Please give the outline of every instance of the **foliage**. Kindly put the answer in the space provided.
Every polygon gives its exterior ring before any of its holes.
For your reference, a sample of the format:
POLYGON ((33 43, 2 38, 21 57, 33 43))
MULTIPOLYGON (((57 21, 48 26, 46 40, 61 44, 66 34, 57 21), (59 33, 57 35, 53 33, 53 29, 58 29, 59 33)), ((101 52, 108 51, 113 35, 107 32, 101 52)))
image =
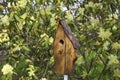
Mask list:
MULTIPOLYGON (((10 79, 15 80, 40 80, 38 79, 45 80, 57 80, 62 77, 60 76, 62 75, 56 75, 54 72, 54 63, 52 47, 53 39, 55 35, 55 31, 57 27, 58 22, 57 24, 56 18, 61 18, 66 19, 67 23, 69 24, 72 31, 78 40, 81 46, 78 50, 78 58, 75 64, 75 69, 72 75, 69 76, 71 80, 119 80, 120 78, 120 22, 120 4, 119 0, 110 0, 112 1, 104 0, 36 0, 36 4, 33 4, 32 0, 8 0, 12 3, 11 4, 8 8, 10 13, 6 15, 3 15, 0 19, 0 51, 6 58, 6 62, 1 63, 0 68, 1 72, 0 77, 1 80, 6 80, 10 79), (12 74, 4 74, 3 70, 5 66, 9 64, 12 74)), ((2 5, 1 7, 0 5, 0 10, 3 9, 2 5)))

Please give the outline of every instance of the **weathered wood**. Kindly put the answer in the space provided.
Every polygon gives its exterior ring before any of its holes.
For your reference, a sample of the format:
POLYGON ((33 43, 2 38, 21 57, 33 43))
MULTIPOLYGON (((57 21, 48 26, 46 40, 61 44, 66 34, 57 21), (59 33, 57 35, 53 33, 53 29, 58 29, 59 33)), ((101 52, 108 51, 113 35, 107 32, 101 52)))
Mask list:
POLYGON ((71 74, 73 70, 73 67, 74 61, 77 57, 76 55, 76 53, 77 55, 76 50, 79 46, 79 44, 73 35, 69 27, 65 21, 63 20, 58 21, 60 22, 57 29, 55 37, 53 44, 54 59, 55 61, 55 72, 61 74, 71 74))
POLYGON ((55 64, 55 72, 60 74, 64 74, 64 70, 65 58, 65 37, 64 39, 65 35, 63 29, 60 25, 59 25, 57 30, 54 42, 53 50, 54 54, 55 64))
POLYGON ((66 54, 65 59, 66 60, 65 63, 65 74, 66 74, 70 73, 68 74, 72 73, 73 69, 74 60, 77 58, 74 47, 73 47, 72 43, 68 37, 67 35, 65 41, 66 39, 65 43, 66 41, 66 45, 65 54, 66 54))

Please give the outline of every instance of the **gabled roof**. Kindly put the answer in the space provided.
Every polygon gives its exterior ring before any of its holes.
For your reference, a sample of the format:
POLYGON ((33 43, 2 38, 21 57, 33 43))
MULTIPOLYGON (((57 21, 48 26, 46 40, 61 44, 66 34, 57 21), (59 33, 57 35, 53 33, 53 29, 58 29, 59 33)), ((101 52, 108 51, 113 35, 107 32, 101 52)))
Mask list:
POLYGON ((60 20, 59 19, 59 24, 62 25, 62 26, 64 30, 64 31, 68 37, 71 41, 73 45, 73 47, 76 49, 80 47, 78 46, 80 46, 78 41, 76 39, 74 35, 73 35, 71 30, 69 26, 64 19, 60 20))

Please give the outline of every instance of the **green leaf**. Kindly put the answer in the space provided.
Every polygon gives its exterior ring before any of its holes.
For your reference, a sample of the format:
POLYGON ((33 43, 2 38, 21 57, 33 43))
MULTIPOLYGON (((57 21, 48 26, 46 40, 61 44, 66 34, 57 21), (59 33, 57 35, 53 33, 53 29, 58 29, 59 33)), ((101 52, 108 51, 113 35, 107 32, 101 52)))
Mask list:
POLYGON ((28 47, 24 46, 21 47, 26 51, 30 51, 30 49, 28 47))
POLYGON ((15 15, 15 19, 18 21, 20 21, 20 17, 19 19, 18 15, 15 15))
POLYGON ((87 54, 87 57, 88 61, 94 58, 95 58, 97 53, 93 51, 91 51, 91 52, 87 54))
POLYGON ((20 16, 21 18, 25 20, 27 16, 28 13, 24 13, 24 14, 20 16))

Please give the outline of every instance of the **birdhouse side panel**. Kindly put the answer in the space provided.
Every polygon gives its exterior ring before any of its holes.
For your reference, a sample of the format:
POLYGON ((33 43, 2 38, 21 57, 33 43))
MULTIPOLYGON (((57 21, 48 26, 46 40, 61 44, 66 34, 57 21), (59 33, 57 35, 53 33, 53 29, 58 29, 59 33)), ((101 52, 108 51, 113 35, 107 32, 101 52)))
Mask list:
POLYGON ((66 63, 65 67, 66 65, 65 73, 68 74, 72 73, 73 69, 74 61, 77 57, 75 51, 75 50, 71 41, 68 37, 67 35, 65 41, 66 39, 66 53, 65 51, 66 55, 66 63))
POLYGON ((64 63, 65 65, 65 34, 61 25, 59 25, 57 29, 56 34, 53 45, 54 58, 55 62, 55 72, 59 74, 64 74, 64 70, 65 66, 64 63))

